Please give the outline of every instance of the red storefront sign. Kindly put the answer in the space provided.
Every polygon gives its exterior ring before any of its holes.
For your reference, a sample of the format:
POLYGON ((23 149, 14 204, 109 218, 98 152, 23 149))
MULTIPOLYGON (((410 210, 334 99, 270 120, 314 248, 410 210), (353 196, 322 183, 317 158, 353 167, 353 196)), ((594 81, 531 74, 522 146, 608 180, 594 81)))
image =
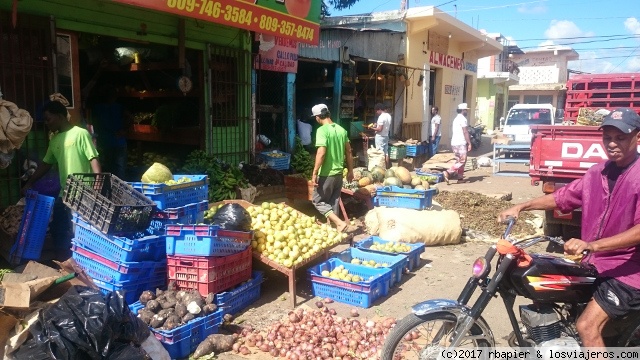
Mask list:
POLYGON ((273 35, 311 44, 318 44, 319 38, 319 20, 322 0, 112 0, 112 1, 174 14, 201 20, 213 22, 229 26, 273 35))
POLYGON ((446 67, 459 70, 463 70, 464 60, 460 58, 449 55, 439 53, 434 51, 430 51, 429 63, 446 67))
POLYGON ((259 49, 260 56, 256 58, 256 62, 253 66, 257 69, 281 72, 297 73, 298 61, 298 42, 288 39, 265 34, 256 33, 256 41, 260 42, 259 49))

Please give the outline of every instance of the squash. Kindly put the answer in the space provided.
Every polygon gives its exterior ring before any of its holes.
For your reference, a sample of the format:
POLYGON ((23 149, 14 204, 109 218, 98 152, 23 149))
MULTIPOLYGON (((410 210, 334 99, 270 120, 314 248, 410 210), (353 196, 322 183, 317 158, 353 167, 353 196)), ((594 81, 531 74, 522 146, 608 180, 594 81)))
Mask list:
POLYGON ((425 190, 424 186, 420 185, 417 185, 413 188, 416 189, 421 190, 425 190))
POLYGON ((418 177, 413 177, 411 180, 411 186, 415 186, 414 187, 418 185, 422 185, 422 180, 418 177))
POLYGON ((407 185, 411 184, 411 182, 412 178, 410 173, 406 168, 402 167, 398 167, 398 168, 395 172, 396 176, 402 183, 407 185))
POLYGON ((361 187, 363 187, 371 184, 372 183, 372 179, 369 177, 363 177, 358 181, 358 185, 361 187))

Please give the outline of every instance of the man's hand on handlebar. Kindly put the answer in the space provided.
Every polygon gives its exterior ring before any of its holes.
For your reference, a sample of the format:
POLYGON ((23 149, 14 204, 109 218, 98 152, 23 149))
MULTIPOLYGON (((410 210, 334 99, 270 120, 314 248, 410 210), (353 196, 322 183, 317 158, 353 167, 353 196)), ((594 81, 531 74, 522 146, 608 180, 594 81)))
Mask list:
POLYGON ((518 218, 520 211, 516 206, 510 208, 505 210, 498 214, 497 221, 500 223, 506 223, 509 217, 516 219, 518 218))
POLYGON ((579 239, 573 238, 569 240, 564 244, 564 253, 571 255, 576 255, 588 253, 595 251, 591 244, 579 239))

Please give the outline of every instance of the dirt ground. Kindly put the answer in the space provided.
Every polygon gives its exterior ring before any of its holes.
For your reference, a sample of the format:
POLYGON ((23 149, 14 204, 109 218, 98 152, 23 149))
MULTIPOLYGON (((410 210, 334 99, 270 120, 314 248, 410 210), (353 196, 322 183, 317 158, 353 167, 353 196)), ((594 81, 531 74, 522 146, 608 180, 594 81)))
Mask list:
MULTIPOLYGON (((457 245, 430 247, 421 255, 421 263, 417 270, 404 276, 400 284, 392 288, 389 294, 376 302, 371 308, 365 309, 358 308, 361 318, 370 318, 376 316, 389 316, 401 318, 409 313, 412 305, 430 299, 441 298, 456 299, 470 275, 471 265, 476 258, 483 255, 489 246, 490 240, 466 237, 464 242, 457 245)), ((541 195, 540 186, 532 186, 528 177, 494 176, 491 167, 484 167, 469 172, 466 176, 469 182, 462 184, 438 184, 437 188, 446 192, 469 191, 496 197, 511 194, 512 200, 499 202, 498 206, 518 203, 541 195)), ((237 315, 236 322, 251 324, 254 328, 261 329, 280 319, 290 311, 287 278, 278 272, 259 264, 254 268, 265 272, 265 281, 262 286, 260 299, 244 312, 237 315)), ((483 316, 490 325, 499 346, 507 346, 506 338, 511 331, 502 300, 496 299, 488 305, 483 316)), ((298 304, 312 306, 317 299, 312 296, 311 285, 304 268, 298 271, 298 304)), ((339 316, 348 316, 352 306, 336 302, 328 306, 335 308, 339 316)), ((490 155, 490 139, 483 138, 484 147, 478 152, 471 153, 470 156, 490 155)), ((523 164, 511 165, 509 170, 526 172, 529 168, 523 164)), ((242 359, 242 357, 229 353, 219 355, 219 359, 242 359)), ((333 251, 338 252, 346 249, 348 245, 342 245, 333 251)), ((304 208, 310 205, 296 202, 296 207, 304 208)), ((494 216, 484 217, 485 221, 494 221, 494 216)), ((543 252, 543 246, 535 249, 543 252)))

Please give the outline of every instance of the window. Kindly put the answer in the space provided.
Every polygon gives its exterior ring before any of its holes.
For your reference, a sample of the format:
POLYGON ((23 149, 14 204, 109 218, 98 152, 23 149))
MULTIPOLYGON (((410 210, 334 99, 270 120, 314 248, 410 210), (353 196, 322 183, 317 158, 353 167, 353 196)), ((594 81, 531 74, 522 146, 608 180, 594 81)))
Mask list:
POLYGON ((507 118, 506 123, 511 126, 516 125, 551 125, 551 113, 549 109, 512 109, 509 113, 507 118))
POLYGON ((518 104, 520 100, 520 96, 516 95, 511 95, 508 97, 507 110, 512 108, 514 105, 518 104))
POLYGON ((551 95, 525 95, 524 98, 524 104, 551 104, 553 101, 553 96, 551 95))
POLYGON ((73 68, 72 59, 71 36, 64 34, 57 34, 56 41, 56 54, 57 78, 58 92, 62 94, 69 102, 69 108, 74 108, 73 83, 73 68))

